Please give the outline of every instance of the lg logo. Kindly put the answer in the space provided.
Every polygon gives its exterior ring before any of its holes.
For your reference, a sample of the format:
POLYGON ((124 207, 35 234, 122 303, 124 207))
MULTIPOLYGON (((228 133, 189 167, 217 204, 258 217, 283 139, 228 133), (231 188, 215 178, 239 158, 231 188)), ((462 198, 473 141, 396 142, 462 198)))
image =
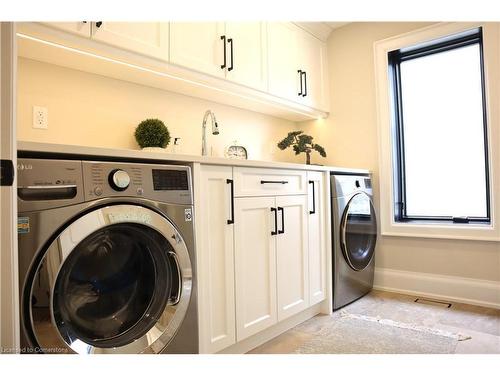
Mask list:
POLYGON ((34 167, 30 164, 23 164, 21 163, 17 165, 17 169, 20 170, 32 170, 33 168, 34 167))

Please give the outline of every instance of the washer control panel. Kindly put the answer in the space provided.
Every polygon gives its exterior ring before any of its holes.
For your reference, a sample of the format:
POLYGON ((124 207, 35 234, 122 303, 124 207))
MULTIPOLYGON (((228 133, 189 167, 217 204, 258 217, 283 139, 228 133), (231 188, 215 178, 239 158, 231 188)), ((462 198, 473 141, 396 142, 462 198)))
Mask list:
POLYGON ((92 200, 106 197, 129 196, 141 197, 167 203, 192 204, 192 196, 190 167, 186 166, 128 163, 106 162, 83 161, 83 178, 85 190, 85 200, 92 200))

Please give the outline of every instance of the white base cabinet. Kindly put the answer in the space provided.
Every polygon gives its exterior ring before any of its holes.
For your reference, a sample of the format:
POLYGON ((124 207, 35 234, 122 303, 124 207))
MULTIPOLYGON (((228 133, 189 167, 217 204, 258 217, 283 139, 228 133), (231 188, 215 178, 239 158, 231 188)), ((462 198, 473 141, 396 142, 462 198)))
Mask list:
POLYGON ((275 208, 275 197, 253 197, 251 198, 235 198, 235 271, 236 293, 236 318, 237 340, 242 340, 277 323, 276 252, 276 239, 270 234, 274 229, 274 215, 270 208, 275 208))
POLYGON ((327 273, 326 260, 327 226, 326 221, 327 205, 329 202, 326 191, 327 176, 323 172, 307 171, 307 178, 309 186, 308 201, 308 250, 309 272, 309 293, 310 305, 318 303, 322 301, 326 298, 326 271, 327 273))
POLYGON ((227 223, 231 216, 231 190, 228 181, 232 181, 232 167, 203 165, 200 169, 200 184, 202 196, 199 202, 199 212, 195 213, 196 226, 199 236, 199 244, 197 253, 200 333, 200 348, 202 353, 214 353, 236 343, 234 272, 234 226, 227 223))
POLYGON ((201 165, 195 177, 195 200, 197 237, 200 339, 200 348, 203 353, 214 353, 240 342, 289 318, 294 316, 325 299, 325 282, 326 278, 325 251, 326 238, 324 185, 326 177, 324 173, 299 171, 201 165), (289 185, 275 182, 294 180, 298 175, 303 183, 292 184, 299 193, 284 195, 280 187, 289 185), (255 179, 263 181, 261 191, 254 186, 255 179), (306 178, 310 182, 304 187, 306 178))
POLYGON ((278 217, 278 234, 276 235, 277 249, 277 276, 278 306, 278 320, 281 321, 309 307, 308 262, 307 198, 304 194, 295 196, 280 196, 276 198, 276 202, 278 217))

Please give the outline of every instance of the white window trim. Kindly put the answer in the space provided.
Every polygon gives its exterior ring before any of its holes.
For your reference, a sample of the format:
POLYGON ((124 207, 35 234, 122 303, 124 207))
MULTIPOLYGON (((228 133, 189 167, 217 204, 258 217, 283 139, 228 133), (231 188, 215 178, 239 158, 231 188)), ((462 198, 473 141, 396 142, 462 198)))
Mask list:
POLYGON ((468 240, 500 241, 500 169, 500 155, 498 150, 500 145, 500 119, 499 112, 500 98, 499 94, 500 76, 500 23, 441 23, 379 41, 374 43, 375 84, 377 105, 377 119, 378 123, 380 211, 379 218, 381 234, 387 236, 463 239, 468 240), (391 127, 391 112, 390 89, 388 75, 389 71, 387 53, 390 51, 432 40, 480 26, 483 28, 484 63, 487 112, 488 157, 489 161, 491 224, 455 224, 407 223, 395 222, 394 216, 393 171, 392 155, 393 143, 391 127))

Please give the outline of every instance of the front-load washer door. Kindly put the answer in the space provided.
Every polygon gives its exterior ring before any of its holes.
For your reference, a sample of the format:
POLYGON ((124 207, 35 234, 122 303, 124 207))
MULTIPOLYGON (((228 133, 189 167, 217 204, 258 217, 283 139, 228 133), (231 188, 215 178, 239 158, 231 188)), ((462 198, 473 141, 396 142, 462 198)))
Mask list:
POLYGON ((340 240, 342 252, 345 259, 349 266, 356 271, 360 271, 366 268, 372 259, 374 254, 377 236, 377 224, 374 207, 370 198, 366 193, 361 192, 356 194, 350 199, 345 208, 342 216, 340 228, 340 240))
POLYGON ((133 205, 113 205, 95 209, 68 225, 47 249, 37 268, 30 286, 30 315, 33 333, 39 347, 44 352, 52 353, 63 352, 88 353, 159 353, 174 335, 182 322, 188 306, 191 292, 192 270, 187 248, 181 236, 170 221, 158 213, 145 207, 133 205))

